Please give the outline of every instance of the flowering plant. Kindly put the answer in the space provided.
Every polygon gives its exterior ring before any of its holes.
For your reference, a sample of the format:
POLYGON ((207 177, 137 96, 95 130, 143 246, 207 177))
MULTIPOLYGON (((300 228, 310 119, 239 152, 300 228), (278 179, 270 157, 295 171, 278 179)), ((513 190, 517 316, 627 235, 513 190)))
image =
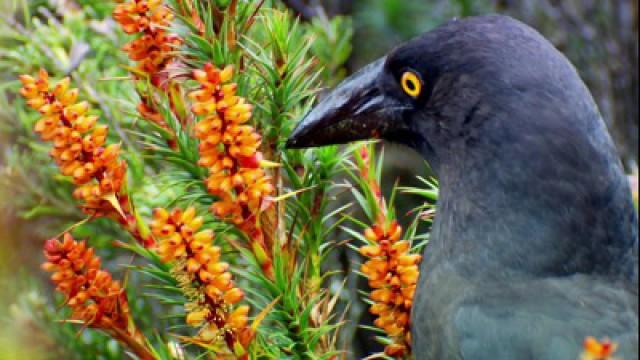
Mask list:
MULTIPOLYGON (((379 357, 411 358, 409 316, 421 257, 415 253, 425 244, 415 231, 427 211, 423 209, 404 232, 393 212, 393 198, 386 203, 380 187, 380 167, 371 144, 306 150, 284 150, 284 143, 295 122, 309 109, 323 82, 335 82, 348 55, 349 20, 318 18, 303 23, 276 1, 125 0, 113 4, 110 14, 119 30, 114 43, 122 50, 114 65, 121 70, 102 69, 94 84, 114 86, 107 102, 75 69, 34 63, 19 76, 21 97, 33 111, 23 114, 25 125, 41 138, 34 147, 54 160, 51 167, 43 155, 41 174, 60 180, 60 191, 46 201, 57 207, 80 208, 54 226, 65 231, 45 242, 43 270, 48 271, 67 311, 63 325, 94 329, 117 342, 118 349, 141 359, 180 359, 206 357, 222 359, 344 359, 350 350, 340 335, 350 311, 343 290, 345 275, 327 268, 327 259, 346 248, 333 239, 337 231, 364 242, 361 246, 350 245, 367 260, 359 270, 369 283, 364 300, 369 303, 384 350, 379 357), (368 217, 359 221, 350 212, 350 199, 335 207, 333 200, 348 188, 368 217), (126 254, 135 255, 124 268, 113 262, 126 254), (325 51, 331 45, 342 51, 333 57, 325 51), (363 227, 362 231, 352 230, 345 219, 363 227), (338 178, 351 175, 353 184, 341 183, 338 178), (148 320, 163 313, 161 322, 148 320), (102 262, 95 253, 108 254, 102 262)), ((36 144, 28 130, 23 137, 36 144)))

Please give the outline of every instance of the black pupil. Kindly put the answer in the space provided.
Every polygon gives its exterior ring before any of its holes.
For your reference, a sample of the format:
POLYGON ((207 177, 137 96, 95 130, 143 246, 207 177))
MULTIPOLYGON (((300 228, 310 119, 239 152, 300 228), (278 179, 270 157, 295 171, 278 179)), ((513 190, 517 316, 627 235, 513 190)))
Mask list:
POLYGON ((407 88, 412 91, 414 91, 416 89, 414 81, 408 79, 406 83, 407 88))

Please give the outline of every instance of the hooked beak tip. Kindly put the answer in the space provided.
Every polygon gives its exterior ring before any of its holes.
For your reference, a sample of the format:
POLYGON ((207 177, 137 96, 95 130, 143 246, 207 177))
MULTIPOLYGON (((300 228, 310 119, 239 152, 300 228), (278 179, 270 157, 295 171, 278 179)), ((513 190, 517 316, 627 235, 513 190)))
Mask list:
POLYGON ((287 140, 285 144, 285 149, 301 149, 310 146, 309 142, 305 134, 309 132, 309 130, 306 126, 299 126, 295 128, 287 140))
POLYGON ((295 149, 299 148, 297 145, 297 139, 296 139, 292 137, 286 141, 285 146, 286 149, 295 149))

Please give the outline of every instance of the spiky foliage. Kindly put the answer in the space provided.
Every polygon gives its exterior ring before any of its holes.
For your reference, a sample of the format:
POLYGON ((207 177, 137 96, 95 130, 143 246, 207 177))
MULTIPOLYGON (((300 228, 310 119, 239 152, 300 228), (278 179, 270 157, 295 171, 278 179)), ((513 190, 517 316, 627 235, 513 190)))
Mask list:
MULTIPOLYGON (((183 192, 175 201, 205 205, 215 203, 210 220, 221 238, 227 240, 220 246, 238 250, 228 261, 239 275, 253 309, 259 312, 253 326, 258 328, 251 354, 269 358, 328 358, 336 354, 331 335, 335 298, 322 288, 321 263, 330 246, 320 246, 325 235, 319 217, 325 212, 331 177, 337 173, 345 156, 339 156, 336 149, 294 154, 292 160, 282 152, 281 145, 296 118, 306 109, 315 91, 318 77, 309 47, 312 31, 320 31, 320 27, 304 28, 287 14, 258 2, 232 2, 225 4, 176 2, 172 5, 176 15, 176 32, 185 42, 176 54, 174 66, 166 69, 167 79, 180 79, 180 87, 168 92, 138 80, 138 84, 153 94, 157 108, 175 137, 175 143, 166 142, 166 135, 159 129, 151 133, 139 134, 148 145, 152 157, 174 168, 171 183, 183 192), (236 100, 226 105, 225 96, 235 96, 248 98, 248 104, 255 106, 252 124, 262 135, 262 157, 255 151, 259 142, 246 123, 250 118, 235 110, 236 100), (250 185, 257 178, 247 170, 263 168, 270 189, 263 192, 261 201, 250 200, 257 194, 250 185), (229 185, 221 176, 228 167, 239 166, 239 177, 229 172, 229 185), (312 213, 301 214, 309 200, 313 200, 312 213), (229 161, 211 157, 212 151, 229 156, 229 161), (275 165, 286 167, 290 179, 285 179, 275 165), (246 200, 247 210, 230 211, 246 200), (292 191, 288 196, 284 181, 291 181, 292 191), (238 126, 225 122, 242 118, 238 126), (305 175, 295 169, 306 166, 305 175), (231 76, 230 65, 239 70, 231 76), (219 140, 213 130, 221 131, 219 140), (198 82, 188 82, 191 76, 198 82), (246 218, 253 224, 247 227, 246 218), (259 346, 268 343, 277 346, 259 346), (207 172, 197 165, 206 166, 207 172), (274 192, 270 199, 264 197, 274 192), (302 202, 294 197, 304 197, 302 202)), ((164 270, 159 266, 145 271, 157 275, 164 270)), ((181 286, 167 275, 167 286, 181 286)), ((327 214, 327 219, 339 213, 327 214)))
MULTIPOLYGON (((144 258, 144 264, 130 266, 146 277, 148 298, 156 303, 177 326, 159 331, 159 337, 153 341, 153 357, 162 358, 196 355, 282 359, 326 359, 337 356, 335 336, 340 322, 335 312, 339 291, 332 292, 323 286, 329 274, 322 274, 322 263, 335 244, 327 239, 341 221, 340 210, 328 207, 336 187, 331 181, 342 169, 348 154, 334 147, 317 150, 285 152, 281 146, 296 121, 309 108, 322 79, 335 78, 348 54, 348 32, 340 36, 349 23, 343 19, 315 21, 313 25, 301 24, 276 4, 258 1, 229 2, 132 0, 117 4, 113 15, 128 37, 122 53, 133 62, 127 78, 138 96, 118 97, 117 107, 105 108, 117 119, 128 118, 113 128, 128 128, 116 156, 127 160, 132 173, 121 173, 116 191, 105 191, 128 201, 102 203, 116 219, 124 212, 132 227, 124 226, 134 238, 155 239, 157 246, 147 249, 134 242, 118 242, 114 255, 124 248, 144 258), (150 209, 157 206, 189 209, 176 215, 157 211, 153 216, 150 209), (340 54, 330 58, 324 48, 335 45, 340 54), (170 340, 182 342, 184 346, 166 346, 170 340), (243 298, 251 307, 235 304, 243 298), (235 276, 235 283, 226 281, 235 276)), ((23 77, 31 105, 59 121, 40 123, 38 130, 48 138, 62 137, 54 158, 63 166, 74 165, 64 173, 79 186, 104 180, 113 161, 97 164, 94 152, 68 152, 79 139, 67 136, 78 130, 81 137, 95 125, 93 113, 84 129, 85 106, 75 105, 76 99, 57 99, 68 95, 68 80, 62 80, 59 92, 36 84, 40 79, 23 77)), ((122 76, 107 75, 102 84, 125 83, 122 76)), ((111 141, 100 138, 101 143, 119 143, 113 133, 111 141)), ((61 80, 64 70, 52 76, 61 80)), ((72 228, 79 232, 84 224, 72 228)))

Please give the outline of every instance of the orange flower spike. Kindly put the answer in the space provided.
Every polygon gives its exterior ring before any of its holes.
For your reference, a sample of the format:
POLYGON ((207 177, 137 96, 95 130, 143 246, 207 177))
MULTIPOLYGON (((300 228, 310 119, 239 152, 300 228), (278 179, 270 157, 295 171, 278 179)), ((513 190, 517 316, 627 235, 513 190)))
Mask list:
MULTIPOLYGON (((421 259, 420 255, 410 253, 410 242, 402 239, 402 227, 394 220, 389 221, 383 198, 377 194, 379 187, 375 180, 371 180, 369 184, 376 195, 381 210, 375 220, 376 222, 371 227, 364 230, 363 234, 368 244, 360 248, 360 254, 369 259, 361 266, 361 272, 369 279, 369 286, 373 289, 369 296, 374 302, 368 311, 377 316, 373 324, 384 330, 393 342, 385 347, 385 355, 396 358, 404 358, 410 354, 410 312, 419 271, 417 266, 421 259)), ((369 153, 364 146, 360 153, 363 160, 360 172, 364 178, 370 178, 369 153)))
POLYGON ((188 94, 193 101, 192 112, 205 117, 195 125, 195 137, 200 140, 199 150, 200 154, 199 165, 209 169, 209 177, 206 181, 207 188, 210 193, 221 199, 210 207, 213 214, 246 229, 257 226, 252 223, 260 210, 263 199, 275 190, 265 173, 261 172, 248 177, 248 169, 254 170, 257 166, 246 161, 248 159, 262 157, 258 150, 262 139, 253 127, 241 124, 250 119, 252 107, 243 98, 236 96, 237 84, 231 82, 233 77, 233 66, 227 66, 221 70, 210 63, 206 63, 203 68, 194 70, 192 76, 200 86, 188 94))
MULTIPOLYGON (((23 95, 28 98, 28 104, 44 115, 35 123, 34 130, 43 140, 52 142, 53 147, 50 151, 50 155, 59 167, 63 175, 72 177, 74 182, 78 187, 74 192, 74 197, 83 201, 82 208, 86 213, 96 216, 107 216, 123 221, 120 210, 127 216, 130 210, 125 194, 119 194, 126 177, 126 164, 119 159, 120 149, 118 145, 111 145, 104 147, 109 127, 97 124, 98 117, 90 114, 89 104, 85 101, 77 102, 78 90, 71 88, 70 78, 64 78, 50 89, 49 82, 49 74, 42 68, 36 78, 26 75, 20 77, 23 87, 23 95), (121 205, 121 209, 116 209, 109 201, 104 200, 105 195, 116 194, 121 205)), ((128 229, 134 236, 139 236, 138 230, 132 227, 128 229)))
MULTIPOLYGON (((153 86, 165 91, 170 85, 170 80, 164 70, 175 61, 174 50, 184 42, 178 34, 168 33, 173 15, 168 7, 162 4, 162 0, 129 0, 117 5, 112 14, 114 20, 119 23, 124 32, 131 35, 137 34, 138 36, 123 46, 122 50, 126 53, 131 60, 137 62, 136 69, 130 73, 135 79, 144 78, 150 81, 153 86)), ((143 94, 143 102, 139 104, 137 110, 142 118, 159 126, 171 134, 173 133, 163 116, 149 99, 144 98, 148 96, 143 94)), ((169 139, 168 145, 175 148, 175 139, 169 139)))
MULTIPOLYGON (((165 87, 163 76, 158 74, 174 61, 173 51, 184 41, 176 34, 168 33, 166 28, 170 27, 173 15, 167 6, 163 5, 161 0, 130 0, 116 6, 112 14, 115 21, 119 23, 124 32, 128 34, 139 34, 139 36, 125 45, 122 50, 128 54, 129 58, 137 63, 137 71, 132 74, 138 78, 142 72, 150 79, 152 84, 157 87, 165 87)), ((169 128, 161 114, 149 103, 138 105, 138 111, 143 118, 157 124, 168 131, 169 128)))
POLYGON ((72 318, 83 322, 90 327, 98 328, 108 331, 114 328, 127 332, 130 321, 126 296, 118 281, 114 281, 109 273, 100 269, 100 260, 95 256, 92 248, 87 248, 85 242, 76 242, 70 234, 65 233, 62 242, 54 238, 45 242, 44 253, 47 260, 42 266, 45 271, 53 272, 51 279, 57 286, 57 290, 65 296, 68 305, 72 310, 72 318))
POLYGON ((191 207, 185 210, 175 209, 170 212, 162 208, 154 209, 153 214, 152 230, 160 239, 157 249, 163 261, 173 263, 172 272, 186 281, 183 285, 188 287, 184 294, 193 294, 193 300, 186 305, 187 312, 186 323, 195 327, 201 327, 196 339, 210 343, 221 343, 228 347, 231 354, 234 348, 230 345, 245 339, 245 326, 249 308, 243 305, 234 310, 232 306, 244 299, 244 292, 233 285, 233 277, 229 271, 229 264, 220 261, 221 249, 217 246, 212 245, 214 234, 212 230, 200 230, 204 218, 197 216, 195 208, 191 207))

